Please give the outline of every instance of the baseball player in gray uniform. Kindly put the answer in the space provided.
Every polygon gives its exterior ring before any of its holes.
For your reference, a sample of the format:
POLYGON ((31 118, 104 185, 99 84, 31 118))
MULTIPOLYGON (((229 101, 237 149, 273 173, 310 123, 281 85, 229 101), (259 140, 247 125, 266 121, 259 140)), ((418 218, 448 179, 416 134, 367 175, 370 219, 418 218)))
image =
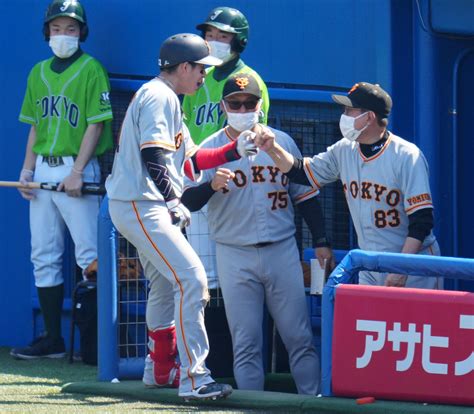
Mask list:
MULTIPOLYGON (((300 394, 316 395, 319 387, 319 360, 312 341, 312 332, 306 304, 302 270, 295 238, 294 204, 298 205, 316 240, 325 238, 321 209, 315 197, 319 193, 316 189, 291 182, 279 169, 265 152, 258 152, 256 156, 229 162, 221 168, 204 171, 197 181, 185 180, 185 190, 182 200, 193 212, 207 203, 210 235, 216 242, 216 256, 218 276, 224 300, 226 314, 232 338, 234 358, 234 375, 239 389, 263 390, 264 380, 262 353, 262 324, 264 304, 266 304, 289 354, 290 368, 300 394)), ((226 115, 228 125, 203 141, 202 148, 216 148, 234 141, 241 134, 252 134, 251 130, 257 127, 262 94, 256 78, 250 73, 238 73, 230 77, 224 85, 221 106, 226 115)), ((283 132, 271 129, 280 145, 296 157, 302 157, 293 139, 283 132)), ((316 250, 321 260, 332 258, 332 251, 326 244, 316 250)))
POLYGON ((205 74, 204 65, 220 64, 220 60, 209 55, 209 46, 200 36, 189 34, 177 34, 167 39, 160 47, 160 75, 140 88, 129 105, 121 130, 119 145, 111 174, 106 181, 110 214, 115 226, 137 249, 146 275, 150 282, 150 289, 146 312, 146 319, 149 332, 149 354, 146 359, 143 381, 146 386, 166 386, 179 387, 179 395, 187 399, 227 397, 233 390, 229 385, 215 383, 204 363, 209 349, 203 317, 208 296, 206 275, 202 264, 182 233, 182 228, 189 223, 190 212, 180 202, 184 172, 191 176, 206 168, 211 168, 228 161, 237 159, 248 151, 255 150, 255 146, 244 138, 215 150, 200 150, 193 143, 183 122, 178 94, 191 94, 202 84, 205 74), (178 351, 181 365, 176 362, 178 351))
MULTIPOLYGON (((340 120, 340 127, 343 138, 330 147, 326 151, 311 158, 302 159, 286 152, 276 141, 271 131, 262 129, 256 140, 258 146, 269 154, 278 166, 290 179, 305 184, 310 184, 317 189, 326 184, 341 179, 361 250, 439 255, 439 246, 432 232, 433 222, 433 207, 429 184, 428 169, 425 157, 417 146, 387 131, 388 117, 392 107, 391 97, 379 85, 361 82, 353 86, 347 96, 333 95, 333 100, 345 108, 340 120)), ((440 288, 442 280, 430 278, 372 272, 359 272, 359 284, 414 287, 421 288, 440 288)))

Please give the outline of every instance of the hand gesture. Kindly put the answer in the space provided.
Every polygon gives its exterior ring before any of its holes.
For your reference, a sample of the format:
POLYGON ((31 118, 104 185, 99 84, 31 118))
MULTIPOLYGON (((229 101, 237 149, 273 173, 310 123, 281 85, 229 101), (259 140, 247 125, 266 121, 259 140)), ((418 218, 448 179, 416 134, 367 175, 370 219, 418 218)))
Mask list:
POLYGON ((254 140, 256 145, 258 148, 267 152, 273 149, 275 145, 275 134, 267 127, 259 125, 257 129, 256 136, 254 140))
POLYGON ((256 135, 255 133, 249 130, 241 132, 237 138, 237 145, 236 149, 238 153, 241 157, 249 157, 257 154, 258 150, 255 144, 254 139, 256 135))
POLYGON ((215 175, 212 180, 211 182, 211 186, 214 191, 219 191, 225 188, 226 190, 228 185, 229 181, 233 179, 235 175, 231 170, 224 168, 218 168, 215 175))

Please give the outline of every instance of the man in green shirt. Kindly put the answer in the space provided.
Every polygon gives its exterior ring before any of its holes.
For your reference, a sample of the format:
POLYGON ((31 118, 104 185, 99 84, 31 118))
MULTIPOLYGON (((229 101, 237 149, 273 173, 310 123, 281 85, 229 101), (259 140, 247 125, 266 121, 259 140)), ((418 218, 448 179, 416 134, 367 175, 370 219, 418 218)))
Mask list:
MULTIPOLYGON (((233 75, 240 73, 252 74, 256 78, 262 93, 262 101, 260 122, 266 126, 270 102, 266 85, 258 74, 241 60, 241 55, 248 43, 249 31, 249 24, 246 18, 239 10, 228 7, 217 7, 211 11, 204 22, 195 27, 202 32, 202 37, 210 44, 211 54, 223 60, 224 64, 208 68, 204 84, 194 94, 185 97, 183 103, 183 113, 193 141, 199 145, 208 137, 224 127, 226 117, 220 106, 224 84, 233 75)), ((217 288, 217 276, 215 268, 215 243, 208 238, 207 205, 201 210, 191 214, 191 223, 186 230, 189 242, 200 257, 205 267, 210 288, 217 288)))
POLYGON ((81 194, 82 182, 96 182, 100 180, 100 168, 96 157, 112 147, 111 121, 112 113, 109 97, 110 87, 106 71, 97 60, 82 51, 79 45, 89 35, 85 11, 78 0, 67 1, 55 0, 48 7, 44 21, 43 32, 55 56, 35 64, 28 78, 27 87, 19 119, 23 122, 31 125, 22 169, 19 180, 24 184, 32 181, 47 182, 59 182, 58 192, 38 191, 20 189, 21 196, 30 202, 31 257, 40 306, 44 321, 45 334, 36 339, 27 347, 11 349, 11 355, 17 359, 58 358, 65 356, 65 347, 61 332, 61 318, 64 286, 62 264, 65 230, 67 226, 74 242, 76 262, 83 270, 97 257, 97 217, 100 197, 81 194))
POLYGON ((207 137, 221 129, 224 125, 225 117, 219 105, 224 85, 228 78, 235 73, 250 73, 256 77, 262 92, 262 123, 266 124, 269 110, 269 99, 266 85, 257 73, 243 62, 240 55, 248 44, 249 25, 245 16, 238 10, 228 7, 219 7, 212 10, 204 23, 199 24, 195 27, 202 32, 202 36, 210 45, 212 55, 225 61, 222 65, 208 69, 204 85, 193 94, 184 98, 183 105, 183 110, 185 117, 185 121, 190 131, 192 139, 196 144, 200 144, 207 137))

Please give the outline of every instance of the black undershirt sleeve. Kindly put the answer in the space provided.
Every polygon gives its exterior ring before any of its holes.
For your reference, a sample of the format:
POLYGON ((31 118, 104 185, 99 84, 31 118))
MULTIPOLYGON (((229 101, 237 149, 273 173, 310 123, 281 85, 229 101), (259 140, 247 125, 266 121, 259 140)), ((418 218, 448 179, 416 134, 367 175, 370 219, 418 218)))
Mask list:
POLYGON ((311 184, 308 179, 304 170, 303 165, 304 167, 303 160, 303 159, 294 158, 293 166, 292 167, 285 175, 293 182, 304 185, 311 186, 311 184))
POLYGON ((207 182, 195 187, 191 187, 185 190, 182 196, 181 201, 191 212, 199 211, 209 200, 215 192, 211 186, 211 182, 207 182))
POLYGON ((150 148, 145 148, 141 150, 142 159, 150 176, 157 188, 163 196, 164 200, 167 202, 173 199, 177 198, 176 194, 172 186, 167 167, 163 148, 157 147, 150 148))
POLYGON ((329 247, 330 244, 326 236, 326 234, 322 209, 317 197, 313 197, 297 205, 302 216, 307 224, 312 236, 313 244, 311 245, 315 248, 320 247, 329 247))
POLYGON ((433 208, 425 208, 415 212, 408 216, 409 221, 408 232, 408 236, 414 238, 423 242, 425 238, 429 235, 434 225, 433 208))

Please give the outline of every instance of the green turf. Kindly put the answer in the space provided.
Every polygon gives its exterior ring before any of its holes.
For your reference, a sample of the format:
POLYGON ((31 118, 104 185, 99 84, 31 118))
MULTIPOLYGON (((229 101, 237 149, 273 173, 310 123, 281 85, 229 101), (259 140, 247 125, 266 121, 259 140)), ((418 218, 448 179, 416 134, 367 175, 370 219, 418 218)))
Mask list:
MULTIPOLYGON (((231 396, 226 399, 214 401, 205 401, 193 402, 196 406, 207 407, 221 407, 221 409, 253 409, 259 412, 317 413, 363 413, 404 414, 418 413, 423 414, 474 414, 474 407, 466 407, 379 400, 371 404, 357 405, 355 399, 347 398, 319 398, 279 392, 267 391, 263 392, 234 390, 231 396)), ((117 384, 106 382, 84 382, 67 384, 62 390, 65 392, 98 395, 119 396, 135 399, 171 404, 178 404, 180 400, 175 389, 145 389, 140 381, 123 381, 117 384)), ((291 383, 286 375, 273 375, 266 380, 270 389, 274 381, 279 382, 280 389, 284 382, 291 383)))
MULTIPOLYGON (((0 413, 37 413, 41 414, 64 413, 140 413, 152 411, 163 413, 217 413, 272 413, 276 412, 301 413, 358 413, 409 414, 413 413, 440 414, 474 414, 474 407, 463 407, 379 401, 369 405, 358 406, 354 399, 305 397, 294 394, 275 392, 253 392, 236 390, 228 399, 219 401, 184 403, 177 395, 176 390, 166 389, 145 389, 140 381, 124 381, 118 384, 96 381, 96 368, 79 363, 70 364, 64 360, 17 361, 9 357, 7 348, 0 348, 0 413)), ((294 384, 288 375, 268 375, 266 383, 267 389, 277 391, 294 390, 294 384)))
POLYGON ((176 403, 153 402, 120 395, 119 396, 83 394, 76 393, 72 394, 61 392, 62 388, 66 383, 73 382, 81 383, 83 381, 94 382, 96 378, 96 368, 79 363, 70 364, 65 360, 49 360, 21 361, 15 360, 9 356, 9 349, 0 347, 0 413, 37 414, 70 413, 74 414, 105 413, 145 413, 149 412, 170 413, 235 413, 250 414, 256 411, 243 409, 243 410, 215 408, 204 408, 193 405, 182 406, 184 405, 176 403))

